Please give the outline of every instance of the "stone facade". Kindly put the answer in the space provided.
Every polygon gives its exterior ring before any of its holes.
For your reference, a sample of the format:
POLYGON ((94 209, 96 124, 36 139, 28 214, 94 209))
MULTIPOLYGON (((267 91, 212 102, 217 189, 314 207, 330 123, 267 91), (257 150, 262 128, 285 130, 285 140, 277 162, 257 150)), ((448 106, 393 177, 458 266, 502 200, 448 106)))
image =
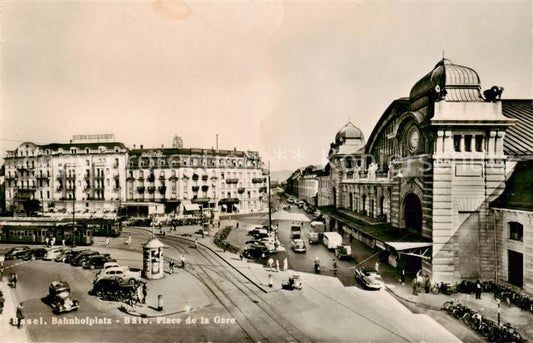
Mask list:
MULTIPOLYGON (((517 121, 503 116, 501 100, 494 98, 484 98, 481 94, 480 78, 474 70, 443 59, 430 72, 414 85, 408 98, 394 100, 381 117, 363 148, 345 150, 346 139, 339 139, 345 127, 337 135, 330 152, 329 171, 319 178, 319 205, 329 205, 370 225, 375 225, 376 220, 387 224, 384 228, 390 233, 414 237, 412 246, 424 246, 424 240, 432 241, 429 255, 419 249, 405 250, 390 237, 380 238, 380 231, 370 230, 373 238, 368 241, 380 246, 393 256, 388 259, 396 264, 400 256, 419 256, 419 267, 435 281, 456 281, 464 279, 495 279, 494 268, 496 264, 495 241, 500 225, 493 222, 489 204, 503 192, 506 178, 513 168, 504 151, 504 141, 507 129, 517 121)), ((342 222, 356 228, 358 237, 365 236, 364 227, 342 222)))
POLYGON ((107 141, 99 142, 92 139, 86 142, 79 141, 63 144, 38 145, 30 142, 21 144, 16 150, 7 152, 5 157, 6 183, 6 208, 22 212, 29 203, 37 201, 41 205, 40 213, 70 214, 74 210, 79 216, 94 216, 115 215, 122 201, 164 203, 168 213, 184 200, 197 203, 204 208, 215 208, 223 212, 253 213, 266 210, 267 179, 258 153, 249 151, 200 149, 129 149, 121 143, 107 141))

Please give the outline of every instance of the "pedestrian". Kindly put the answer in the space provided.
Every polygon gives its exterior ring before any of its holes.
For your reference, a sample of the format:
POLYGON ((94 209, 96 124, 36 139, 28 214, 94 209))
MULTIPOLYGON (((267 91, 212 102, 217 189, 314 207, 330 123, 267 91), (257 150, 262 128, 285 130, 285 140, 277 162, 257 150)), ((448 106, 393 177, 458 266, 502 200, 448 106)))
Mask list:
POLYGON ((142 304, 145 304, 146 302, 147 292, 147 288, 146 283, 143 283, 142 292, 143 295, 142 304))
POLYGON ((476 286, 475 291, 476 299, 481 299, 481 293, 482 289, 481 284, 479 280, 477 280, 476 283, 475 288, 476 286))
POLYGON ((51 247, 54 247, 56 239, 55 237, 52 237, 50 241, 51 245, 51 247))
POLYGON ((65 243, 66 243, 64 237, 62 240, 62 246, 65 247, 66 246, 65 243))
POLYGON ((128 236, 128 238, 125 243, 127 245, 131 245, 131 236, 128 236))
MULTIPOLYGON (((198 238, 195 238, 194 245, 195 249, 199 248, 198 247, 198 238)), ((224 248, 225 250, 225 245, 224 248)))
POLYGON ((272 271, 273 264, 274 262, 273 258, 269 258, 268 263, 270 272, 271 271, 272 271))
POLYGON ((109 246, 109 237, 106 237, 105 243, 105 247, 108 248, 109 246))
POLYGON ((337 262, 334 258, 333 261, 333 272, 335 276, 337 273, 337 262))
POLYGON ((285 257, 283 263, 283 271, 287 271, 288 267, 288 262, 287 257, 285 257))
POLYGON ((239 222, 236 223, 236 227, 238 230, 239 226, 239 222))
POLYGON ((170 274, 173 274, 174 270, 174 262, 171 260, 169 263, 169 268, 170 274))
POLYGON ((429 275, 427 275, 425 276, 424 287, 425 293, 429 293, 431 284, 430 281, 429 275))
POLYGON ((25 317, 23 311, 23 305, 24 304, 20 303, 16 310, 17 328, 20 329, 22 325, 22 322, 25 317))
POLYGON ((18 279, 17 281, 17 275, 16 273, 12 273, 11 276, 11 284, 13 288, 17 288, 16 287, 18 279))
POLYGON ((276 271, 279 272, 280 271, 279 264, 279 260, 276 260, 276 271))
POLYGON ((417 288, 417 282, 416 278, 413 278, 412 283, 412 291, 413 295, 418 295, 417 288))
POLYGON ((380 273, 379 272, 379 263, 377 260, 375 263, 375 268, 376 272, 380 273))
POLYGON ((47 235, 45 238, 45 243, 46 247, 49 247, 49 238, 47 235))
POLYGON ((4 303, 5 299, 3 298, 3 294, 0 290, 0 313, 1 315, 3 311, 4 303))
POLYGON ((185 268, 185 258, 183 254, 180 255, 181 268, 185 268))
POLYGON ((401 269, 400 280, 402 285, 406 284, 405 283, 405 269, 403 268, 401 269))
POLYGON ((3 265, 0 265, 0 282, 3 282, 4 269, 3 265))

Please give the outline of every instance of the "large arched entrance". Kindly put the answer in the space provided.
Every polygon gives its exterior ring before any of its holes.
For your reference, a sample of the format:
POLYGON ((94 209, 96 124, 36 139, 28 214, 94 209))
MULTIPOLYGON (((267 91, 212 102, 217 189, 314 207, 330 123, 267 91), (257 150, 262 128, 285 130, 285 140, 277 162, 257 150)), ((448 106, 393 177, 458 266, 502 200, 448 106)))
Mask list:
POLYGON ((422 205, 420 200, 418 196, 413 193, 409 193, 404 199, 404 210, 405 228, 421 233, 422 231, 422 205))

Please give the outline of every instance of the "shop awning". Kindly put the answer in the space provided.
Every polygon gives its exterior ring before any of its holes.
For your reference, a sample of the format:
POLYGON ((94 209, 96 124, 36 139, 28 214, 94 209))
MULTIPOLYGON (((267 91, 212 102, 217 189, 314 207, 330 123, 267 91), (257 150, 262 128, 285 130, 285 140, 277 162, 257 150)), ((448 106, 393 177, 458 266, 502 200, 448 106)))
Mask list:
POLYGON ((200 208, 198 204, 193 204, 189 202, 183 202, 184 210, 189 212, 200 211, 200 208))
POLYGON ((396 250, 400 254, 414 256, 426 259, 431 259, 431 251, 432 243, 428 242, 385 242, 385 244, 391 247, 396 250))

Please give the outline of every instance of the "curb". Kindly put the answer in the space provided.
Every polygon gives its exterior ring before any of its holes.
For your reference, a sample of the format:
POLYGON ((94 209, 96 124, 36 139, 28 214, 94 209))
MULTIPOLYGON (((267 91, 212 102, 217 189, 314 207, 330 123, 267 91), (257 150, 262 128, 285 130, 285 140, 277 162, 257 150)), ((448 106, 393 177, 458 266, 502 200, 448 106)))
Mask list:
POLYGON ((440 311, 442 310, 442 308, 420 302, 414 301, 401 296, 395 292, 387 286, 385 286, 385 288, 391 295, 400 300, 408 303, 413 304, 419 307, 422 307, 428 309, 440 311))

